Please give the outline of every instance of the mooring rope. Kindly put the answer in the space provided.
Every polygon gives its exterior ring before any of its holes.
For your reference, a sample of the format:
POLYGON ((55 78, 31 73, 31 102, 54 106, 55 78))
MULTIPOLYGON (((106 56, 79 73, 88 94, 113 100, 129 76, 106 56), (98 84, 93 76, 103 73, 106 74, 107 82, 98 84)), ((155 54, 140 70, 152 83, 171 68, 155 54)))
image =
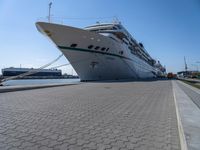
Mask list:
POLYGON ((0 84, 3 82, 10 80, 24 77, 30 75, 40 72, 41 70, 51 65, 60 59, 63 55, 62 53, 61 55, 60 55, 55 59, 49 63, 42 66, 37 69, 31 70, 25 73, 23 73, 19 75, 14 76, 5 78, 5 79, 0 80, 0 84))
MULTIPOLYGON (((49 66, 58 60, 64 55, 62 54, 60 55, 56 58, 56 59, 49 63, 45 65, 44 65, 41 67, 37 69, 34 69, 34 71, 32 70, 30 71, 16 76, 10 77, 0 80, 0 85, 2 85, 2 81, 3 82, 14 79, 21 78, 28 75, 34 74, 41 71, 43 69, 49 66)), ((78 63, 86 61, 88 61, 88 60, 90 57, 86 58, 85 58, 81 60, 76 61, 69 63, 68 63, 61 65, 50 68, 50 69, 54 69, 69 65, 78 63)))

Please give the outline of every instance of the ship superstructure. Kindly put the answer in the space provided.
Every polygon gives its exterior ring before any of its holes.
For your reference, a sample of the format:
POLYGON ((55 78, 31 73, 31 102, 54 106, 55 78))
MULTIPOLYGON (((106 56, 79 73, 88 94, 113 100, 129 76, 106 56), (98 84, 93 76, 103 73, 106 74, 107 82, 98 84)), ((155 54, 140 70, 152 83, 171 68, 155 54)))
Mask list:
POLYGON ((121 24, 120 22, 108 23, 98 23, 94 25, 86 27, 83 29, 76 28, 68 26, 50 23, 42 22, 37 22, 36 25, 39 31, 49 37, 66 57, 75 69, 81 80, 112 80, 119 79, 142 78, 152 78, 164 73, 165 69, 152 58, 145 49, 142 43, 138 43, 131 35, 121 24))

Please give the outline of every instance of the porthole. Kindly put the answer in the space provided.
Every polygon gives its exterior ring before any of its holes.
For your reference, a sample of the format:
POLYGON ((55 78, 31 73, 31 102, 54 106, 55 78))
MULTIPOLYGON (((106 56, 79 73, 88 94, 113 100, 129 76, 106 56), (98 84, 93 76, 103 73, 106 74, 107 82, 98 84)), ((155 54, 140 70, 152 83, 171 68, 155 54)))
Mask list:
POLYGON ((93 45, 89 45, 88 48, 88 49, 92 49, 93 47, 93 45))
POLYGON ((71 44, 70 48, 71 47, 73 47, 73 48, 77 47, 77 44, 71 44))
POLYGON ((103 51, 107 48, 104 47, 102 47, 101 50, 103 51))
POLYGON ((122 55, 123 55, 123 51, 118 52, 122 55))
POLYGON ((95 50, 97 50, 101 47, 97 46, 96 45, 95 50))

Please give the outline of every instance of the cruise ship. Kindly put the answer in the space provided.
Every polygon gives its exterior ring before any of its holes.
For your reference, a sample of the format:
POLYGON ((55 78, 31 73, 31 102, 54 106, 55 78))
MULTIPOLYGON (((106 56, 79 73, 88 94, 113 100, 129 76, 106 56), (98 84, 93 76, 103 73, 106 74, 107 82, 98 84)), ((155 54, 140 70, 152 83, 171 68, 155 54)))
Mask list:
POLYGON ((149 54, 145 49, 142 43, 138 43, 131 35, 123 26, 120 22, 106 23, 97 23, 93 25, 86 27, 82 29, 65 25, 51 23, 45 22, 37 22, 36 25, 38 31, 48 37, 65 56, 71 64, 79 76, 81 81, 107 80, 130 79, 152 78, 164 75, 165 69, 160 63, 155 61, 149 54))

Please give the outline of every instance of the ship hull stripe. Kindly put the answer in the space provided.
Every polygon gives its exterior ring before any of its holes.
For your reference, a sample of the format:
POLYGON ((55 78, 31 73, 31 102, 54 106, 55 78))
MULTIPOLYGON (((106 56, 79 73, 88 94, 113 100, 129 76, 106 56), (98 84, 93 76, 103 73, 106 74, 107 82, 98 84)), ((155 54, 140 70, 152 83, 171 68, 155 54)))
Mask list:
POLYGON ((58 48, 63 49, 72 50, 86 52, 94 53, 103 54, 111 56, 113 56, 126 59, 131 60, 133 60, 127 57, 122 56, 115 54, 105 52, 97 51, 90 50, 88 49, 76 48, 61 46, 57 46, 58 48))

